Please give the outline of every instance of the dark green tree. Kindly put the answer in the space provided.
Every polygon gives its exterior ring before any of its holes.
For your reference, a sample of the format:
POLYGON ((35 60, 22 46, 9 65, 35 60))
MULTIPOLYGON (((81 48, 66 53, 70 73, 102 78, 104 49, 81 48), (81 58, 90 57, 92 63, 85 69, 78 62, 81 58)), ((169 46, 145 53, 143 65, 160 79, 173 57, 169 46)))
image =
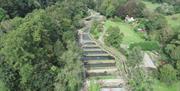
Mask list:
POLYGON ((147 30, 152 31, 160 30, 161 29, 166 27, 167 25, 167 21, 164 16, 157 14, 153 14, 148 16, 148 21, 147 19, 145 25, 147 29, 147 30))
POLYGON ((0 36, 0 53, 1 57, 0 58, 2 63, 0 63, 0 73, 1 71, 0 78, 1 86, 10 90, 11 91, 57 91, 61 89, 55 90, 57 86, 64 86, 64 91, 75 91, 79 89, 82 82, 82 76, 81 63, 80 59, 81 53, 76 43, 75 31, 78 27, 77 25, 80 19, 86 15, 87 8, 81 0, 71 0, 71 2, 65 0, 65 1, 56 3, 57 4, 47 8, 48 9, 42 9, 36 10, 29 14, 23 18, 15 18, 12 20, 5 21, 0 27, 6 31, 5 35, 0 36), (59 82, 56 80, 63 81, 65 82, 59 82), (63 78, 59 77, 61 74, 63 78), (54 84, 58 82, 59 85, 54 84), (8 27, 5 27, 7 23, 8 27))
POLYGON ((6 15, 4 9, 0 8, 0 22, 4 19, 6 15))
POLYGON ((176 71, 170 64, 166 64, 168 65, 165 65, 161 68, 159 70, 159 79, 164 82, 168 85, 170 85, 177 80, 176 74, 177 76, 176 71))
MULTIPOLYGON (((93 3, 93 5, 96 7, 94 9, 98 11, 102 14, 106 16, 107 17, 112 17, 116 15, 116 10, 117 12, 118 7, 122 6, 127 0, 94 0, 95 1, 93 3)), ((90 1, 94 1, 93 0, 92 0, 90 1)))
POLYGON ((166 3, 163 3, 162 5, 156 8, 156 11, 162 14, 169 15, 171 15, 175 13, 175 9, 174 9, 173 5, 170 5, 166 3))
POLYGON ((148 72, 147 72, 141 67, 140 66, 142 63, 143 58, 143 54, 142 50, 138 47, 135 47, 131 50, 130 51, 127 58, 128 59, 126 63, 128 68, 128 77, 129 85, 130 85, 132 90, 135 91, 153 91, 153 87, 152 86, 153 82, 151 77, 150 77, 148 72))
POLYGON ((122 17, 123 18, 127 16, 125 15, 128 15, 132 17, 143 17, 144 15, 143 11, 144 12, 143 10, 147 7, 145 7, 145 4, 138 0, 128 0, 127 3, 120 7, 119 8, 117 11, 117 15, 122 17))
POLYGON ((120 48, 120 45, 123 39, 123 35, 124 36, 121 32, 120 34, 120 30, 119 27, 110 27, 107 29, 108 33, 108 34, 105 39, 105 43, 109 46, 111 46, 118 49, 120 48))
POLYGON ((62 1, 60 0, 9 0, 3 1, 5 0, 0 0, 0 8, 3 8, 7 13, 10 17, 11 18, 15 17, 16 16, 22 16, 24 17, 27 13, 31 12, 35 9, 42 8, 44 8, 53 4, 57 1, 62 1))

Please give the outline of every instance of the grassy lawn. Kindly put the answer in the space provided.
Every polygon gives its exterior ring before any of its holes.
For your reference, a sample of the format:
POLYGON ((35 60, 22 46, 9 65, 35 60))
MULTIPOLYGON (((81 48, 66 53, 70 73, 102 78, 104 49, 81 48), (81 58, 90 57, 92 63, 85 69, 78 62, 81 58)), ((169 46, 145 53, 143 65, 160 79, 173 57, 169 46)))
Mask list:
MULTIPOLYGON (((169 25, 175 32, 179 31, 180 27, 180 14, 173 14, 175 15, 165 16, 167 20, 169 25)), ((152 3, 147 1, 143 1, 143 2, 150 11, 154 11, 156 8, 160 6, 160 4, 156 3, 152 3)))
POLYGON ((178 31, 180 31, 180 14, 173 14, 175 15, 167 16, 166 17, 167 21, 168 19, 168 23, 173 30, 177 32, 178 31))
MULTIPOLYGON (((171 85, 173 86, 168 86, 165 84, 157 80, 156 80, 154 85, 153 88, 154 86, 154 91, 180 91, 180 82, 178 82, 171 85)), ((180 31, 180 14, 173 14, 175 15, 165 16, 168 22, 168 24, 175 32, 180 31)), ((160 6, 160 4, 148 2, 149 1, 143 1, 143 2, 150 11, 154 11, 156 8, 160 6)))
POLYGON ((142 1, 150 11, 154 11, 156 8, 160 6, 161 5, 157 3, 153 3, 146 1, 142 1))
POLYGON ((178 82, 174 84, 171 85, 173 86, 168 86, 165 84, 158 81, 156 81, 153 87, 154 87, 155 90, 153 91, 180 91, 180 82, 178 82))
POLYGON ((132 26, 131 26, 128 24, 121 22, 113 22, 109 20, 105 22, 105 30, 107 30, 107 28, 111 27, 109 26, 114 26, 112 27, 116 26, 120 28, 121 33, 125 34, 124 35, 123 42, 121 43, 125 44, 129 44, 128 45, 132 43, 135 43, 144 41, 144 39, 143 39, 133 30, 132 26))

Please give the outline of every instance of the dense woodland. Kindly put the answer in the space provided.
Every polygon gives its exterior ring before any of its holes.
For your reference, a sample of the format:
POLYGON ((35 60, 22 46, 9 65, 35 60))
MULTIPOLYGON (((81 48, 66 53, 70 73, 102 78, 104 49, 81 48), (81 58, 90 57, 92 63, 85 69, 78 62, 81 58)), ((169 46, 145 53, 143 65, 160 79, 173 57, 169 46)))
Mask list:
POLYGON ((1 0, 0 6, 2 11, 1 18, 2 21, 0 27, 1 27, 0 46, 0 91, 77 91, 81 87, 82 79, 82 70, 81 68, 82 64, 80 60, 81 55, 81 51, 77 45, 76 38, 76 32, 75 30, 79 27, 78 20, 86 15, 87 9, 83 1, 77 0, 73 0, 69 1, 65 0, 56 2, 52 0, 53 1, 46 0, 47 2, 43 0, 8 0, 10 1, 1 0))
POLYGON ((105 45, 113 47, 124 54, 127 58, 129 84, 132 90, 133 91, 157 91, 152 88, 153 82, 153 78, 168 85, 171 85, 180 80, 180 27, 175 28, 171 28, 165 18, 166 15, 171 15, 180 13, 180 0, 144 0, 150 2, 161 5, 156 8, 154 12, 148 10, 145 4, 140 0, 0 0, 0 72, 0 91, 78 91, 82 86, 83 81, 82 74, 82 64, 80 59, 82 54, 77 42, 77 29, 82 26, 77 22, 87 15, 88 8, 98 11, 109 19, 116 21, 122 21, 125 17, 127 15, 138 19, 138 24, 134 30, 136 32, 138 27, 146 30, 146 34, 139 34, 146 42, 135 43, 130 45, 130 49, 126 50, 122 49, 120 46, 125 36, 118 27, 112 27, 108 28, 108 35, 105 39, 105 45), (147 75, 146 72, 137 66, 142 60, 142 56, 140 51, 154 51, 160 54, 158 69, 147 75), (110 31, 115 30, 117 31, 110 31))

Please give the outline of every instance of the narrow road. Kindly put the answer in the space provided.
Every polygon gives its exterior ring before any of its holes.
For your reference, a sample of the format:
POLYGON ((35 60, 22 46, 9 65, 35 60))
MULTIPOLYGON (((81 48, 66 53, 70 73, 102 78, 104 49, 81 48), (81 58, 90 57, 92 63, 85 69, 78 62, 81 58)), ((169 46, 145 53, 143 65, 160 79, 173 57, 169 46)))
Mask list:
MULTIPOLYGON (((86 81, 85 84, 86 85, 85 88, 88 88, 89 83, 90 79, 95 78, 101 78, 97 80, 95 82, 100 84, 102 88, 101 91, 125 91, 123 87, 124 83, 124 81, 119 75, 118 69, 116 66, 115 57, 110 53, 104 49, 90 36, 90 32, 92 25, 94 21, 100 22, 106 18, 93 10, 89 10, 90 14, 90 16, 82 20, 85 25, 86 26, 79 30, 78 29, 79 35, 79 40, 82 50, 83 48, 84 54, 84 55, 82 59, 84 63, 84 68, 86 81), (107 78, 105 77, 109 77, 109 79, 104 79, 102 78, 107 78)), ((87 89, 82 90, 85 91, 87 91, 87 89)))

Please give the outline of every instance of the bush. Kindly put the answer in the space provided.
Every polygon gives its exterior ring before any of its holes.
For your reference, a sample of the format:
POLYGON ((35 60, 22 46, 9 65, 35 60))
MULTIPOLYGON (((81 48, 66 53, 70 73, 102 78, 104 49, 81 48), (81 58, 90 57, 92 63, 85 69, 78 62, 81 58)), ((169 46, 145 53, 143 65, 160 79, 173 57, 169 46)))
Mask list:
POLYGON ((143 49, 141 50, 147 51, 158 50, 160 48, 159 44, 155 41, 144 41, 146 42, 141 42, 132 44, 130 45, 130 49, 133 49, 135 47, 140 47, 143 49))
POLYGON ((173 6, 166 3, 163 3, 162 5, 156 8, 156 12, 158 12, 162 14, 169 15, 171 15, 175 13, 174 7, 173 6))
MULTIPOLYGON (((165 51, 169 56, 170 57, 175 60, 179 60, 180 58, 180 46, 176 46, 176 44, 169 44, 165 47, 165 51)), ((178 42, 180 41, 175 41, 178 42)))
POLYGON ((144 39, 148 39, 148 37, 145 24, 144 21, 145 20, 140 20, 140 21, 137 26, 134 27, 134 31, 137 32, 137 33, 140 37, 144 39), (140 29, 142 30, 139 30, 140 29))
POLYGON ((144 23, 146 27, 147 30, 150 31, 160 30, 161 29, 167 27, 167 22, 166 18, 162 15, 158 14, 154 14, 150 15, 146 18, 148 19, 144 21, 144 23))
POLYGON ((100 33, 102 29, 101 30, 101 25, 96 22, 94 22, 92 28, 91 26, 91 31, 90 32, 96 40, 97 39, 98 39, 100 35, 100 33))
POLYGON ((164 82, 168 85, 170 85, 174 82, 175 82, 177 78, 176 75, 176 71, 173 67, 172 65, 168 64, 166 65, 165 65, 161 68, 159 70, 159 79, 164 82))
POLYGON ((111 21, 116 22, 123 22, 123 20, 119 17, 115 16, 115 17, 111 19, 111 21))
POLYGON ((1 21, 5 18, 6 14, 5 16, 5 12, 1 7, 0 9, 0 21, 1 21))
POLYGON ((174 5, 174 8, 176 13, 180 13, 180 1, 178 2, 174 5))
POLYGON ((179 59, 176 63, 176 67, 178 71, 177 72, 177 76, 180 81, 180 61, 179 59))
POLYGON ((139 32, 138 29, 144 29, 145 30, 146 29, 145 25, 143 21, 141 21, 134 29, 135 32, 139 32))
POLYGON ((121 41, 122 43, 123 37, 124 36, 121 32, 120 34, 120 30, 119 27, 112 27, 108 28, 107 32, 108 30, 108 34, 105 38, 105 41, 106 45, 111 46, 115 48, 119 48, 118 49, 120 48, 121 41))

